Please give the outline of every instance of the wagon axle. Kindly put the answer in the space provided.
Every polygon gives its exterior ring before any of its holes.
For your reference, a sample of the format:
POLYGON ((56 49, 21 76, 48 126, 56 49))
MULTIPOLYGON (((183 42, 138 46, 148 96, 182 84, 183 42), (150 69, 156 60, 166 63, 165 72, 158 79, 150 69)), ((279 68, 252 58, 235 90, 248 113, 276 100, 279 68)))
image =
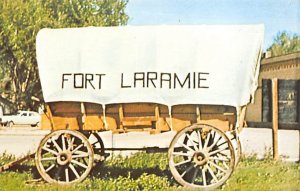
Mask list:
POLYGON ((209 158, 207 153, 199 151, 200 152, 195 152, 192 159, 193 159, 192 161, 198 166, 202 166, 206 164, 207 164, 209 158))
POLYGON ((64 151, 60 153, 59 153, 57 157, 57 162, 58 164, 63 166, 66 165, 70 164, 72 159, 72 153, 69 151, 64 151))

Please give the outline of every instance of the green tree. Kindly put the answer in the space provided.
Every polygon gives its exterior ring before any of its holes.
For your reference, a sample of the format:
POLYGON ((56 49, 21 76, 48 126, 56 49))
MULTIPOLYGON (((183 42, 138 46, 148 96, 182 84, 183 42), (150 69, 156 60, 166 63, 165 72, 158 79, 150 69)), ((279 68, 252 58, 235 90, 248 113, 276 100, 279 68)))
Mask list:
POLYGON ((274 43, 266 50, 271 51, 271 56, 278 56, 292 53, 300 51, 300 36, 296 34, 294 34, 288 33, 284 31, 285 32, 279 32, 275 38, 274 39, 274 43))
POLYGON ((125 10, 128 0, 39 0, 0 0, 0 76, 1 80, 0 89, 0 98, 13 103, 15 109, 37 109, 38 103, 32 100, 32 96, 42 99, 41 89, 39 80, 35 50, 35 43, 36 35, 41 28, 58 28, 73 27, 96 26, 112 26, 125 25, 128 20, 125 10))

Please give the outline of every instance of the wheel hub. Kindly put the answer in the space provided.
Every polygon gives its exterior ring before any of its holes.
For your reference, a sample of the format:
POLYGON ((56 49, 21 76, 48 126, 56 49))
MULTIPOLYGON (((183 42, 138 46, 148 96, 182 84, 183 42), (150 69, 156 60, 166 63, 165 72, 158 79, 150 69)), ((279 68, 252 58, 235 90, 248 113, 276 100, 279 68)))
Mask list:
POLYGON ((201 152, 201 151, 199 152, 195 152, 193 156, 193 162, 197 165, 201 166, 205 165, 208 161, 208 156, 205 152, 201 152))
POLYGON ((66 165, 70 163, 72 159, 72 155, 70 151, 62 151, 62 152, 58 154, 57 159, 57 163, 60 165, 66 165))

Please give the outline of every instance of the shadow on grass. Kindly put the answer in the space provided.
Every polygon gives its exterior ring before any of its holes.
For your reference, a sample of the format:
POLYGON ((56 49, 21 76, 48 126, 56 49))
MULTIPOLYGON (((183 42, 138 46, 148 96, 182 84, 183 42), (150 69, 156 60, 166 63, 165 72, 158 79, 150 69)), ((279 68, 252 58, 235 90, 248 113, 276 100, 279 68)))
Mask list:
MULTIPOLYGON (((164 177, 166 177, 171 184, 172 185, 176 184, 174 179, 169 169, 163 170, 162 171, 159 167, 149 168, 125 168, 121 167, 107 166, 104 164, 98 164, 93 167, 93 168, 88 177, 90 178, 97 179, 108 179, 110 178, 115 179, 121 176, 122 177, 127 177, 130 175, 130 179, 136 180, 140 178, 145 173, 149 175, 153 174, 157 176, 164 177)), ((8 172, 27 173, 32 174, 32 179, 37 179, 41 178, 40 174, 39 173, 34 165, 21 164, 17 164, 7 170, 8 172)))
POLYGON ((172 179, 172 175, 170 171, 168 169, 164 170, 162 170, 158 167, 146 168, 127 168, 110 166, 100 165, 96 165, 93 169, 90 175, 91 177, 100 178, 117 178, 120 176, 127 177, 130 173, 130 178, 134 179, 135 180, 139 178, 142 174, 154 174, 158 176, 160 176, 167 177, 169 181, 170 180, 172 179))

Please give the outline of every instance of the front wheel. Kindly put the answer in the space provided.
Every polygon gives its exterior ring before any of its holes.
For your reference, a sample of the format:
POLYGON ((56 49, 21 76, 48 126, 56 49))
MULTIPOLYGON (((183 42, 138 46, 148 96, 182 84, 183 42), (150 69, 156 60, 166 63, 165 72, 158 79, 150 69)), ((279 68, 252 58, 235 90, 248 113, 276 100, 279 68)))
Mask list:
POLYGON ((81 133, 77 131, 67 130, 59 130, 51 133, 44 137, 41 142, 37 150, 36 155, 35 161, 37 169, 44 180, 50 183, 69 184, 73 183, 80 182, 87 177, 91 170, 93 165, 94 159, 94 154, 93 149, 87 138, 81 133))
POLYGON ((175 136, 171 142, 168 153, 169 161, 169 166, 172 174, 177 182, 186 187, 207 190, 215 189, 225 183, 232 173, 235 166, 235 153, 232 144, 226 134, 213 126, 201 124, 194 124, 179 131, 175 136))

